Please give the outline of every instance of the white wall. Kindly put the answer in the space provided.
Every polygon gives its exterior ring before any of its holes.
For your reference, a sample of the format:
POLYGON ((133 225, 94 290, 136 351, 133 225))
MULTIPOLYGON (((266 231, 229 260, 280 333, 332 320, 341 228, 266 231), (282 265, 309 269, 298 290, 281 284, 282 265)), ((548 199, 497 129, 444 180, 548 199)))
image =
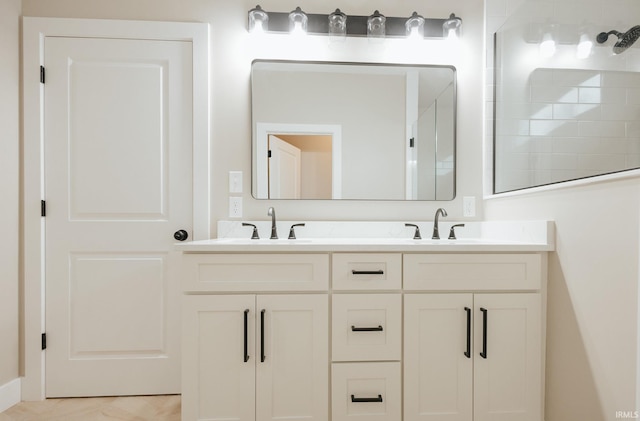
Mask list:
MULTIPOLYGON (((489 220, 510 219, 550 219, 556 221, 556 252, 550 256, 548 302, 546 388, 546 421, 599 421, 616 419, 616 411, 634 411, 639 409, 640 403, 636 401, 637 387, 638 296, 640 245, 640 180, 636 177, 615 180, 593 179, 586 185, 565 185, 546 190, 531 191, 516 195, 496 196, 485 201, 485 215, 489 220)), ((627 7, 637 7, 635 2, 572 0, 509 2, 502 0, 487 0, 487 40, 506 18, 529 10, 529 14, 555 12, 558 19, 584 19, 585 14, 597 22, 622 20, 629 15, 638 17, 637 10, 630 12, 627 7)), ((487 128, 491 128, 491 104, 487 103, 487 128)), ((492 80, 488 77, 487 100, 491 101, 492 80)), ((487 57, 490 76, 493 59, 490 51, 487 57)), ((491 141, 491 130, 487 130, 487 146, 491 141)))
POLYGON ((0 230, 4 239, 0 244, 0 386, 19 377, 19 320, 18 316, 19 290, 18 275, 19 219, 18 214, 19 190, 19 32, 20 0, 0 0, 0 74, 0 230))

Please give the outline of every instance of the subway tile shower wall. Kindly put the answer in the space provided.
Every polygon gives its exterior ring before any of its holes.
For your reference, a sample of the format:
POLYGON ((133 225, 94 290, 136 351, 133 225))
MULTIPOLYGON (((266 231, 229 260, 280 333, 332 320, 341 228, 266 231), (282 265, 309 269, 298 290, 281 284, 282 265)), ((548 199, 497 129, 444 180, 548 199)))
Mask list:
POLYGON ((499 138, 496 156, 512 176, 502 178, 502 185, 496 186, 498 190, 509 190, 573 179, 640 166, 640 74, 631 72, 560 69, 535 69, 521 92, 516 89, 505 89, 497 115, 501 116, 496 125, 499 138), (530 102, 521 103, 523 97, 530 98, 530 102))

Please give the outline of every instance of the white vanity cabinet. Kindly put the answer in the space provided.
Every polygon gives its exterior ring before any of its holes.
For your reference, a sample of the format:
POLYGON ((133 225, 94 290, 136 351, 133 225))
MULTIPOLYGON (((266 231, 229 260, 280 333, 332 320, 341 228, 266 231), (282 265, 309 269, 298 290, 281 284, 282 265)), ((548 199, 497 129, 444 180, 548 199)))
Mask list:
POLYGON ((328 255, 221 255, 193 254, 185 256, 185 271, 199 277, 184 281, 186 285, 220 283, 224 292, 216 293, 207 288, 204 293, 192 292, 183 296, 183 372, 182 417, 184 421, 207 420, 268 421, 285 419, 293 421, 326 421, 328 417, 329 342, 327 285, 328 281, 328 255), (312 279, 323 292, 299 294, 282 292, 283 286, 292 282, 307 286, 312 279), (237 291, 230 293, 235 280, 237 291), (324 280, 317 277, 324 273, 324 280))
POLYGON ((290 421, 543 421, 545 321, 547 249, 534 247, 512 251, 512 246, 435 246, 421 250, 412 245, 379 247, 321 243, 296 246, 284 242, 269 246, 246 244, 250 252, 207 243, 202 253, 194 246, 184 253, 183 308, 183 421, 269 421, 286 419, 290 421))
POLYGON ((405 255, 405 288, 414 288, 415 292, 404 290, 404 421, 540 421, 542 417, 542 391, 543 357, 541 277, 543 262, 540 254, 435 255, 405 255))

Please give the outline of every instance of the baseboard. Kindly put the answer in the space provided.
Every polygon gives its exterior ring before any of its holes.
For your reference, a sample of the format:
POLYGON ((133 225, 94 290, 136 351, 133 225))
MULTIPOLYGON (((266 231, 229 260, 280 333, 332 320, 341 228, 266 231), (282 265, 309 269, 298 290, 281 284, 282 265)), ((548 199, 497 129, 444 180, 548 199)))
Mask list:
POLYGON ((21 401, 21 379, 17 378, 10 382, 0 386, 0 413, 13 406, 21 401))

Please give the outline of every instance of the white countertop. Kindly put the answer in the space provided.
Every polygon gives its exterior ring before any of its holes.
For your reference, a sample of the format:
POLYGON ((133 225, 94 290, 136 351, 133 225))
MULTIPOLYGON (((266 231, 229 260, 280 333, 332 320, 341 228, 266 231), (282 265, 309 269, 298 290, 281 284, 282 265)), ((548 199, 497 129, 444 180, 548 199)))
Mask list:
MULTIPOLYGON (((281 239, 276 240, 264 239, 250 240, 251 228, 241 226, 240 222, 220 221, 218 231, 227 235, 223 238, 177 243, 175 248, 186 253, 211 253, 240 252, 244 253, 315 252, 480 252, 542 252, 554 250, 554 223, 549 221, 468 222, 464 229, 457 229, 458 240, 447 240, 450 224, 440 223, 441 240, 431 240, 431 222, 419 222, 424 240, 412 240, 413 228, 405 228, 404 223, 374 222, 310 222, 296 230, 298 239, 294 240, 287 240, 289 222, 277 223, 281 239), (366 233, 371 236, 384 231, 385 236, 319 237, 317 233, 336 233, 336 227, 343 228, 346 224, 351 227, 355 224, 361 225, 356 234, 366 233)), ((261 235, 269 234, 264 221, 259 221, 261 235)))

